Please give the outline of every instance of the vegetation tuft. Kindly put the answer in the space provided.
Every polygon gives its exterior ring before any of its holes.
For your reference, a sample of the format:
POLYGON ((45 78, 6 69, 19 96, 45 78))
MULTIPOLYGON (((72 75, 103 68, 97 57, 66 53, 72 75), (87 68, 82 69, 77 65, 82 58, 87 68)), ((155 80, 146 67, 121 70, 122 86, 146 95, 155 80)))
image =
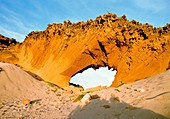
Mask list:
POLYGON ((82 94, 78 96, 73 102, 77 102, 81 100, 83 98, 84 94, 82 94))
POLYGON ((63 88, 53 83, 46 81, 44 82, 47 83, 49 86, 54 88, 55 87, 59 88, 60 89, 65 90, 63 88))

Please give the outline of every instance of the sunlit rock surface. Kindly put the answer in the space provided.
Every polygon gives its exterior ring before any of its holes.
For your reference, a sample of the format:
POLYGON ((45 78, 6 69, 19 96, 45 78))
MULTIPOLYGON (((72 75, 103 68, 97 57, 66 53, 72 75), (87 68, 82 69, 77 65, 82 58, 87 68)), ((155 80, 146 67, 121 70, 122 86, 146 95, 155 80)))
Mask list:
POLYGON ((78 73, 90 68, 98 69, 100 67, 105 67, 107 66, 116 70, 117 72, 115 79, 112 84, 112 86, 118 86, 125 83, 129 83, 160 73, 169 69, 170 59, 170 25, 168 24, 161 28, 155 28, 149 24, 142 24, 134 20, 130 21, 127 20, 125 15, 118 17, 114 14, 108 13, 102 16, 98 16, 95 20, 89 20, 86 22, 71 23, 70 21, 66 21, 62 24, 49 24, 45 31, 33 32, 29 33, 24 42, 8 48, 0 50, 0 61, 8 62, 17 64, 26 69, 33 72, 41 77, 45 80, 56 84, 62 87, 68 86, 71 77, 78 73))

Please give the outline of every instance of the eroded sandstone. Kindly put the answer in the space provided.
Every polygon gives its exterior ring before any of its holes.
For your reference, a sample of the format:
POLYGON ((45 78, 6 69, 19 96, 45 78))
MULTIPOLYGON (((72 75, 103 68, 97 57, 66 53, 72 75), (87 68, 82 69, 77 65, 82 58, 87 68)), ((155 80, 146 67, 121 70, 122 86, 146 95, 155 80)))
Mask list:
POLYGON ((15 45, 17 42, 15 39, 6 37, 1 34, 0 35, 0 50, 5 49, 8 47, 12 45, 15 45))
POLYGON ((91 67, 95 69, 107 66, 116 70, 118 70, 114 81, 111 86, 118 86, 122 84, 127 83, 133 82, 162 72, 170 68, 170 23, 163 27, 156 28, 149 24, 142 24, 134 20, 130 21, 127 20, 125 15, 118 17, 114 14, 108 13, 98 17, 94 20, 89 20, 86 22, 71 23, 70 21, 64 21, 64 24, 49 24, 45 31, 33 32, 29 33, 24 42, 16 45, 7 49, 0 50, 0 61, 3 61, 18 64, 26 69, 35 73, 41 77, 45 80, 49 81, 58 85, 64 87, 69 85, 70 78, 78 73, 83 71, 91 67))

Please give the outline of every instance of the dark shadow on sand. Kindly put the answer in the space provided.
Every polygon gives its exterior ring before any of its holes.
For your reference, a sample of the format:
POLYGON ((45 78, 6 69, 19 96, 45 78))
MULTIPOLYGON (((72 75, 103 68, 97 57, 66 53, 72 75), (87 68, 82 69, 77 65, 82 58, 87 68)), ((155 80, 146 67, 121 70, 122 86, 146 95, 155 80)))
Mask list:
POLYGON ((41 100, 43 99, 35 99, 37 100, 33 100, 29 103, 32 104, 42 101, 41 100))
POLYGON ((102 99, 103 100, 98 99, 94 99, 88 104, 84 106, 78 106, 75 110, 71 112, 68 118, 69 119, 169 119, 161 115, 156 113, 150 110, 145 109, 136 107, 128 104, 124 102, 121 102, 114 97, 111 97, 109 101, 102 99))

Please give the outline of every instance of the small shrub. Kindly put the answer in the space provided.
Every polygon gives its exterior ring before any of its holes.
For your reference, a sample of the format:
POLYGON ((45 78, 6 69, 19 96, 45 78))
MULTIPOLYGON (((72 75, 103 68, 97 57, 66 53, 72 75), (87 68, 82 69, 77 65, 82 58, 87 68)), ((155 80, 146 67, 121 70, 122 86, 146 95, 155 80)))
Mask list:
POLYGON ((61 94, 56 94, 56 96, 61 96, 61 94))
POLYGON ((65 90, 63 88, 53 83, 46 81, 44 82, 47 83, 49 86, 54 88, 54 87, 58 88, 62 90, 65 90))
POLYGON ((82 99, 84 95, 82 95, 84 94, 80 95, 72 102, 77 102, 81 100, 82 99))
POLYGON ((119 97, 115 97, 114 100, 120 102, 120 101, 119 97))
POLYGON ((56 84, 46 81, 45 82, 51 87, 56 87, 56 84))
POLYGON ((137 107, 129 106, 124 108, 126 109, 133 110, 137 109, 137 107))
POLYGON ((95 99, 100 98, 100 95, 99 97, 96 93, 95 95, 91 95, 91 99, 95 99))
POLYGON ((71 96, 68 97, 71 98, 75 97, 75 95, 71 95, 71 96))
POLYGON ((46 83, 51 87, 59 87, 55 84, 47 81, 44 82, 46 83))
POLYGON ((106 109, 111 107, 108 105, 103 105, 103 107, 106 109))

